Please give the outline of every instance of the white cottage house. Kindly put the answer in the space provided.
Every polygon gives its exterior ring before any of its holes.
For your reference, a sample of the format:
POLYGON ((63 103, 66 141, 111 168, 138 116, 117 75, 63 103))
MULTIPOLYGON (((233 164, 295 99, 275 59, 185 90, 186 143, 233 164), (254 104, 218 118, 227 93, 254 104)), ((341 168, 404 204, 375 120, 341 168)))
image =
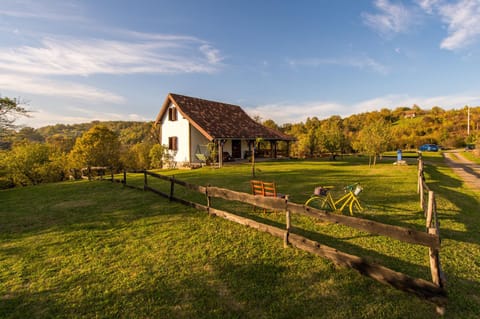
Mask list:
POLYGON ((169 93, 155 121, 155 127, 158 131, 161 145, 167 145, 176 162, 181 163, 200 163, 204 161, 208 151, 206 146, 214 142, 220 154, 225 155, 219 157, 220 165, 227 154, 229 158, 239 159, 244 158, 251 153, 255 141, 259 138, 270 144, 268 156, 273 158, 277 157, 277 143, 283 141, 287 143, 287 151, 289 143, 296 139, 276 130, 264 126, 251 119, 239 106, 175 94, 169 93))

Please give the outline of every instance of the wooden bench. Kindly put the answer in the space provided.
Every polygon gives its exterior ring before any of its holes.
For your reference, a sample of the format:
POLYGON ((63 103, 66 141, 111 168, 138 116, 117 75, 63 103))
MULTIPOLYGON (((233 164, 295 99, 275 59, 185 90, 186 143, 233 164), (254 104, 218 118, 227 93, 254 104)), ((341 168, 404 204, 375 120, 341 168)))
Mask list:
MULTIPOLYGON (((251 180, 250 183, 251 183, 252 193, 254 195, 258 195, 266 197, 288 198, 287 195, 277 193, 276 186, 275 182, 267 182, 256 180, 251 180)), ((265 213, 267 209, 263 209, 264 214, 265 213)))

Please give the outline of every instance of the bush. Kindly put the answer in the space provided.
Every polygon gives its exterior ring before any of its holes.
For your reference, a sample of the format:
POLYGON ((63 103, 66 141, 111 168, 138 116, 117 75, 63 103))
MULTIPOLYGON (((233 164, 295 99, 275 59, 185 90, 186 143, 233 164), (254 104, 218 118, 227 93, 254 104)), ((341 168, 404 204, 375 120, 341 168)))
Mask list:
POLYGON ((13 185, 18 186, 36 185, 40 183, 60 181, 66 179, 65 168, 66 159, 65 155, 52 153, 50 147, 47 145, 34 142, 24 142, 14 146, 10 151, 3 153, 2 160, 3 173, 2 179, 5 180, 2 185, 9 186, 13 185))

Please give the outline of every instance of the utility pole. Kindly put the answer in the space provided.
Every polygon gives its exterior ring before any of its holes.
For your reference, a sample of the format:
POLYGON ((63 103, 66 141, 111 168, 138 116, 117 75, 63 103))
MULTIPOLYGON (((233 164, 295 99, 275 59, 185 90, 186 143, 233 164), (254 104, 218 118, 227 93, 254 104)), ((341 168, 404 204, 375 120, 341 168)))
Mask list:
POLYGON ((467 106, 467 136, 471 135, 470 134, 470 108, 471 107, 467 106))
POLYGON ((470 106, 467 105, 467 136, 470 136, 470 106))

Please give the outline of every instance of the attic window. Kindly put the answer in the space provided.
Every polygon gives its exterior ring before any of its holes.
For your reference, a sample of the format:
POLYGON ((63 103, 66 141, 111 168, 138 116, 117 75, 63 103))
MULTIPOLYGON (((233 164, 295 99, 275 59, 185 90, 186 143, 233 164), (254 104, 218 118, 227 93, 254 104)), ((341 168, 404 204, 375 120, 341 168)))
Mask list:
POLYGON ((172 107, 168 109, 168 120, 171 121, 177 121, 177 111, 175 107, 172 107))
POLYGON ((168 148, 169 150, 176 151, 178 150, 178 146, 177 137, 175 136, 173 137, 169 137, 168 148))

